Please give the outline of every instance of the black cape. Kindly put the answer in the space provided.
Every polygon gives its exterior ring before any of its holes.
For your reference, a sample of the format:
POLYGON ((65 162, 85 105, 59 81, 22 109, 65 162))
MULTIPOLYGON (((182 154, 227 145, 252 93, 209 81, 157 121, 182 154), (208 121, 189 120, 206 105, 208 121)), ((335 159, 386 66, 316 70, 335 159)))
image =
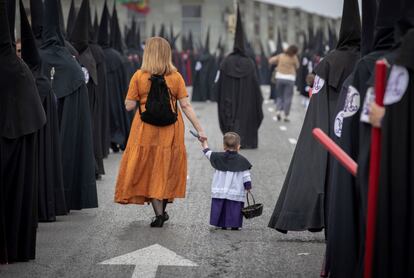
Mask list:
POLYGON ((220 75, 216 85, 218 96, 218 108, 220 128, 223 134, 230 131, 236 132, 240 135, 242 148, 254 149, 258 147, 258 130, 263 119, 263 114, 262 107, 263 99, 255 67, 251 59, 240 54, 235 53, 229 56, 224 60, 220 69, 220 75))
POLYGON ((227 171, 234 172, 239 172, 248 170, 252 168, 252 166, 248 160, 237 152, 233 151, 228 151, 224 152, 212 152, 210 158, 210 162, 213 168, 217 170, 227 172, 227 171))
POLYGON ((215 78, 217 73, 216 60, 214 56, 209 53, 204 53, 199 56, 198 60, 195 65, 195 73, 193 78, 193 82, 192 101, 208 101, 206 100, 216 101, 216 97, 214 93, 213 86, 215 78))

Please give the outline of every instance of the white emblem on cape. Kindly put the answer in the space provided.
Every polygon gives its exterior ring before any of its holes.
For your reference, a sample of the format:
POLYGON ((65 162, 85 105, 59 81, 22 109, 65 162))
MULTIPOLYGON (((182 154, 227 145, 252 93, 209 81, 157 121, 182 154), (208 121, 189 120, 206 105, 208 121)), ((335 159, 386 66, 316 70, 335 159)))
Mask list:
POLYGON ((344 113, 343 117, 347 118, 353 116, 359 110, 360 106, 360 95, 358 91, 355 87, 349 85, 343 111, 344 113))
POLYGON ((312 89, 312 94, 316 94, 319 93, 319 92, 323 87, 325 83, 325 80, 321 78, 317 75, 316 75, 314 80, 313 91, 312 89))
POLYGON ((88 70, 84 67, 82 67, 82 70, 84 74, 85 80, 85 84, 88 84, 89 80, 89 74, 88 70))
POLYGON ((375 101, 375 96, 374 89, 373 87, 369 87, 367 90, 364 102, 361 113, 360 121, 366 123, 370 123, 369 117, 370 109, 371 104, 375 101))
POLYGON ((406 68, 401 66, 393 65, 388 81, 384 98, 384 105, 390 105, 396 103, 400 101, 404 95, 408 87, 409 79, 409 74, 406 68))
POLYGON ((334 126, 334 132, 337 137, 340 138, 342 133, 343 123, 344 115, 344 111, 340 111, 337 115, 335 119, 334 126))
POLYGON ((195 70, 197 71, 200 71, 202 68, 202 63, 199 61, 198 60, 195 66, 195 70))

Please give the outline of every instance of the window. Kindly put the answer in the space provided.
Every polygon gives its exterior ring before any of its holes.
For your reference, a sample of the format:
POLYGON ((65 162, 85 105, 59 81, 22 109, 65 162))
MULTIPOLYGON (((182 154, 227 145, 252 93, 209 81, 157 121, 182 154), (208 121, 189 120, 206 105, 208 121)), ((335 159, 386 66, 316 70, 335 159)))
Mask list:
POLYGON ((183 4, 182 7, 182 29, 181 34, 187 36, 191 30, 193 37, 193 42, 196 43, 203 40, 201 36, 202 28, 202 9, 201 5, 197 4, 183 4))

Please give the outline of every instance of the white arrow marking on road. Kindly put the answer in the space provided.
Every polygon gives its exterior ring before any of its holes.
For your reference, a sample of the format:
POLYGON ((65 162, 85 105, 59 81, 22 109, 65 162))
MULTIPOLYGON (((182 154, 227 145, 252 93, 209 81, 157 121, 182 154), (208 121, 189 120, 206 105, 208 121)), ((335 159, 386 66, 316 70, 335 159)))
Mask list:
POLYGON ((167 266, 197 266, 197 264, 176 254, 176 253, 158 244, 155 244, 148 247, 123 255, 110 259, 100 263, 104 265, 135 265, 134 271, 131 278, 155 278, 158 266, 162 265, 167 266))
POLYGON ((272 107, 269 107, 268 110, 270 112, 274 112, 276 110, 272 107))
POLYGON ((279 127, 281 131, 286 131, 287 129, 287 127, 285 126, 281 126, 279 127))
POLYGON ((290 143, 294 145, 297 144, 297 140, 293 138, 290 138, 288 139, 290 143))

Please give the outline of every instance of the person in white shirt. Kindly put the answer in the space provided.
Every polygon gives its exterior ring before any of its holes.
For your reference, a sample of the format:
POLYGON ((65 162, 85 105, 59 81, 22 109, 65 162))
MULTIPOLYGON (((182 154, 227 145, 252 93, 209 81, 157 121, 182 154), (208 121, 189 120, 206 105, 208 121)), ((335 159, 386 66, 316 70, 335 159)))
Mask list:
POLYGON ((223 136, 223 142, 224 152, 212 152, 208 147, 207 140, 202 143, 204 155, 209 159, 212 166, 215 170, 212 183, 212 200, 210 220, 211 225, 225 229, 230 228, 233 230, 237 230, 242 227, 243 217, 241 211, 244 206, 244 202, 246 191, 250 191, 252 186, 250 170, 252 166, 248 160, 238 153, 240 146, 240 137, 237 133, 229 132, 223 136))

